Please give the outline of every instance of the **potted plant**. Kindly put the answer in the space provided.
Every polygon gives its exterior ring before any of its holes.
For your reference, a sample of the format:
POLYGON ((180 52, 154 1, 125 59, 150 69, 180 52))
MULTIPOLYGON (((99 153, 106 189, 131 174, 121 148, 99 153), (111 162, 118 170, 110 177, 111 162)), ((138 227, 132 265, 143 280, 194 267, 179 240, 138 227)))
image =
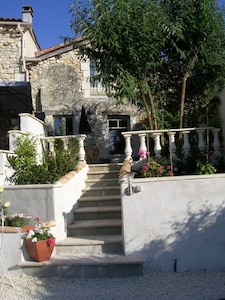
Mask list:
POLYGON ((43 223, 40 222, 40 218, 35 218, 35 221, 37 221, 37 224, 35 224, 34 229, 30 230, 25 233, 23 233, 23 236, 25 243, 26 248, 30 257, 35 261, 40 262, 49 260, 53 251, 55 243, 55 238, 50 231, 50 227, 55 225, 51 222, 43 223))
POLYGON ((22 227, 23 227, 27 226, 31 218, 31 216, 27 216, 26 214, 22 213, 14 213, 7 215, 6 213, 5 218, 5 226, 22 227))

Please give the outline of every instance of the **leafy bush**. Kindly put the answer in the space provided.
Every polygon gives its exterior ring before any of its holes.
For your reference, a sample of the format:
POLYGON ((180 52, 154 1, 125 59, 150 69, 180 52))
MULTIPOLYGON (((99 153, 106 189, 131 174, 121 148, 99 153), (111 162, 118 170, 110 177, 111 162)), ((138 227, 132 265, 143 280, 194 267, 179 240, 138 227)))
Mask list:
POLYGON ((140 174, 143 177, 156 177, 169 176, 173 176, 174 174, 171 169, 171 165, 167 164, 166 160, 163 160, 157 161, 153 158, 152 157, 148 157, 147 161, 144 164, 141 169, 140 174))
POLYGON ((18 138, 17 141, 17 146, 15 150, 15 156, 8 156, 7 158, 10 165, 13 169, 14 173, 9 179, 10 182, 17 184, 46 184, 53 183, 59 179, 62 176, 71 171, 75 169, 78 163, 78 155, 79 147, 77 139, 72 139, 69 143, 67 150, 63 150, 62 141, 55 142, 54 147, 55 154, 47 152, 45 154, 44 152, 42 164, 37 164, 36 159, 36 142, 34 138, 27 136, 26 137, 18 138))

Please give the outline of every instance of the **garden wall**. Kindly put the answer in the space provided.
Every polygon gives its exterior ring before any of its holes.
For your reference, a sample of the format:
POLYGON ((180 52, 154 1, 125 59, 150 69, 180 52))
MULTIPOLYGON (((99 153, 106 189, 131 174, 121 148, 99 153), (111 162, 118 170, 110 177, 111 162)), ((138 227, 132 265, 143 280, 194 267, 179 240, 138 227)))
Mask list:
MULTIPOLYGON (((82 189, 85 185, 85 181, 87 177, 88 166, 86 165, 77 173, 74 171, 61 178, 56 184, 48 185, 28 185, 6 186, 4 187, 3 196, 3 201, 9 201, 11 206, 7 209, 9 213, 24 213, 33 217, 29 225, 35 224, 32 220, 36 217, 40 217, 42 222, 54 221, 55 226, 51 228, 51 231, 56 238, 56 241, 65 238, 67 235, 67 225, 71 223, 74 219, 74 210, 81 195, 82 189)), ((20 274, 21 270, 16 265, 27 257, 27 253, 23 244, 22 248, 21 232, 17 233, 4 233, 4 255, 9 271, 14 271, 20 274)), ((0 263, 0 276, 4 274, 2 266, 0 263)))
POLYGON ((145 258, 145 268, 152 270, 184 272, 182 271, 225 270, 225 195, 224 191, 225 185, 225 174, 211 175, 168 177, 141 179, 133 179, 133 187, 137 187, 135 191, 142 190, 131 195, 127 195, 127 181, 121 183, 122 199, 124 245, 125 255, 138 255, 145 258))

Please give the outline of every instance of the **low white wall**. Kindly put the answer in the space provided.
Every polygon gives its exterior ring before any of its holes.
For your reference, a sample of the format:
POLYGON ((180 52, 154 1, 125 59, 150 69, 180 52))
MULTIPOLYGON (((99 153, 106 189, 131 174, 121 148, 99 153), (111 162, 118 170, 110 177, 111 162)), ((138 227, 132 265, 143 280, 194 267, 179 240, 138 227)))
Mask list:
POLYGON ((12 151, 4 150, 0 150, 0 186, 9 185, 10 183, 7 178, 8 178, 12 176, 13 172, 12 168, 7 167, 8 163, 9 164, 7 159, 7 155, 13 155, 13 153, 12 151))
MULTIPOLYGON (((19 228, 17 232, 5 233, 3 234, 3 238, 2 240, 2 235, 0 232, 0 249, 1 253, 0 254, 3 258, 4 259, 8 269, 9 273, 13 275, 20 274, 22 274, 22 270, 16 265, 22 260, 21 245, 21 230, 20 232, 19 228)), ((6 273, 3 267, 3 263, 0 258, 0 276, 6 275, 6 273)))
MULTIPOLYGON (((56 238, 56 240, 64 239, 67 235, 67 225, 71 223, 74 219, 74 209, 85 185, 85 181, 87 177, 88 166, 86 165, 85 167, 73 176, 72 176, 63 184, 58 183, 54 185, 32 185, 4 186, 3 197, 4 202, 9 200, 10 204, 8 211, 10 213, 24 213, 33 217, 32 218, 29 225, 36 223, 32 220, 37 217, 41 217, 41 222, 54 221, 56 226, 52 227, 51 231, 56 238)), ((28 257, 24 246, 22 249, 23 255, 22 259, 28 257)), ((15 245, 14 249, 17 253, 17 246, 15 245)), ((18 263, 22 260, 20 259, 17 263, 18 263)), ((11 257, 14 261, 12 254, 11 257)))
POLYGON ((218 175, 186 176, 140 179, 133 179, 133 186, 139 187, 141 191, 130 195, 126 195, 127 181, 121 183, 122 201, 124 247, 126 255, 139 255, 145 258, 145 268, 153 270, 183 272, 181 271, 225 270, 225 195, 224 191, 225 183, 225 174, 216 174, 218 175))
POLYGON ((56 226, 52 228, 52 231, 58 240, 66 237, 66 233, 67 225, 73 221, 73 211, 85 185, 85 182, 87 175, 88 166, 85 166, 82 170, 77 173, 64 184, 56 184, 22 185, 8 186, 4 188, 3 195, 4 201, 9 201, 10 205, 8 209, 8 213, 24 213, 33 217, 28 225, 32 225, 32 220, 37 217, 40 217, 42 222, 51 221, 55 221, 56 226))

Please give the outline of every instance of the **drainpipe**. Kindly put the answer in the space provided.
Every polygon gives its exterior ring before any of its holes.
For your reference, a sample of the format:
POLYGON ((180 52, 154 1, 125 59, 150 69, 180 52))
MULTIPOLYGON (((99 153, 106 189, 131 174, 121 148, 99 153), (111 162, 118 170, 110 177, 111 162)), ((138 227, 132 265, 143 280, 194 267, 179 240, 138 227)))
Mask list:
POLYGON ((26 72, 25 73, 25 81, 28 81, 29 77, 29 75, 28 70, 27 70, 25 61, 24 56, 24 32, 21 28, 20 24, 17 24, 17 27, 19 31, 21 34, 21 42, 22 46, 21 47, 21 53, 22 67, 22 71, 26 72))

